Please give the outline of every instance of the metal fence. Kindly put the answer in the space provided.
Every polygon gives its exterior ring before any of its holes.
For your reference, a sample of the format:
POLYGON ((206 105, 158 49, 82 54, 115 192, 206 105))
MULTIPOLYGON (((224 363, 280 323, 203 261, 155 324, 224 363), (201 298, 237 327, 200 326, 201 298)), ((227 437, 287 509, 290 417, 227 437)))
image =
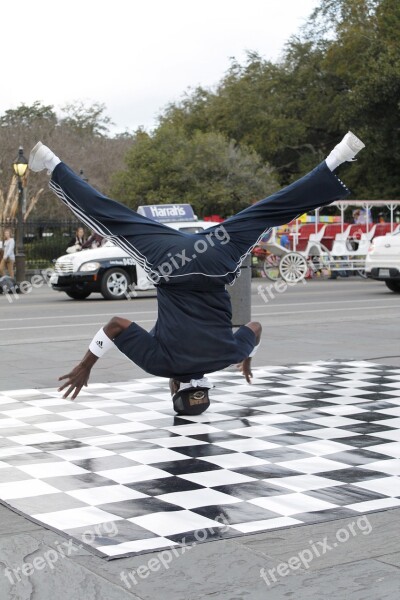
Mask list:
MULTIPOLYGON (((24 225, 24 251, 26 258, 26 265, 27 269, 36 269, 45 268, 52 265, 54 259, 66 252, 66 249, 70 241, 74 236, 77 227, 83 225, 77 220, 28 220, 24 225)), ((11 228, 14 233, 14 238, 17 228, 17 222, 13 220, 0 223, 0 228, 1 240, 5 228, 11 228)), ((90 234, 86 231, 86 235, 90 234)))

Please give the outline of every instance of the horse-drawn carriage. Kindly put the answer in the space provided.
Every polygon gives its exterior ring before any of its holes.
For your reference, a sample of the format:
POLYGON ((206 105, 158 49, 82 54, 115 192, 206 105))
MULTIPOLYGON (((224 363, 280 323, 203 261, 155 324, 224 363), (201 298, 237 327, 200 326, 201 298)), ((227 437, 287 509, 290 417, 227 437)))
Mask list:
POLYGON ((319 215, 319 210, 315 211, 314 222, 300 225, 299 220, 296 221, 290 235, 292 241, 289 248, 283 246, 278 242, 276 229, 273 229, 269 238, 260 242, 255 254, 262 263, 262 274, 272 280, 283 279, 289 283, 296 283, 307 277, 334 278, 339 274, 356 274, 365 278, 365 259, 368 249, 373 238, 391 233, 400 228, 394 219, 394 212, 400 201, 380 200, 371 201, 357 200, 350 202, 346 200, 334 202, 331 206, 339 207, 341 217, 339 223, 323 223, 319 215), (344 218, 346 209, 351 206, 362 210, 366 221, 353 224, 346 223, 344 218), (372 223, 371 215, 371 207, 387 208, 390 212, 390 218, 389 222, 372 223))

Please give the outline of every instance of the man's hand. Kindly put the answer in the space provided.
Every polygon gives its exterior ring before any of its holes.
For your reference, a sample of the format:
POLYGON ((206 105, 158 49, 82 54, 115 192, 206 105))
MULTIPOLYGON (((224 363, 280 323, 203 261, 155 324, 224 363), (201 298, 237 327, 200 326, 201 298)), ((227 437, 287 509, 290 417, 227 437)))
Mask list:
POLYGON ((237 367, 241 372, 245 378, 247 382, 247 383, 251 384, 252 382, 251 380, 253 376, 251 368, 251 358, 248 357, 238 364, 237 367))
MULTIPOLYGON (((74 400, 80 392, 83 386, 87 386, 90 374, 92 368, 98 360, 98 356, 92 353, 89 349, 79 364, 69 373, 60 377, 58 381, 67 380, 57 391, 61 392, 67 388, 67 389, 63 396, 64 400, 72 393, 71 399, 74 400)), ((103 329, 104 333, 110 340, 114 340, 122 331, 131 325, 131 321, 118 317, 113 317, 103 329)))
POLYGON ((81 363, 79 363, 71 372, 63 376, 59 377, 59 381, 66 379, 68 380, 57 390, 60 392, 67 388, 67 391, 63 394, 63 399, 65 399, 73 392, 71 398, 73 401, 77 397, 83 386, 87 386, 91 370, 91 368, 81 363))

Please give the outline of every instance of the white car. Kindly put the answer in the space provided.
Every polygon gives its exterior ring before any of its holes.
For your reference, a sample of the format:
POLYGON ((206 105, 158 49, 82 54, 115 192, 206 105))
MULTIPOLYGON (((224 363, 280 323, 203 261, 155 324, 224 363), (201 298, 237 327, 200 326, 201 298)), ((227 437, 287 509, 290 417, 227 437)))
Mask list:
POLYGON ((368 250, 366 257, 366 264, 365 268, 367 277, 383 281, 390 290, 396 293, 400 293, 400 228, 394 233, 374 238, 368 250))
MULTIPOLYGON (((113 300, 127 298, 131 292, 149 290, 154 289, 154 285, 147 277, 145 272, 126 251, 115 245, 111 241, 107 241, 101 248, 87 249, 59 257, 55 262, 54 272, 49 281, 54 290, 64 292, 71 298, 81 300, 87 298, 91 293, 98 292, 102 294, 105 299, 113 300)), ((197 220, 191 205, 157 205, 138 207, 138 213, 164 223, 174 229, 195 234, 216 225, 215 222, 197 220)))

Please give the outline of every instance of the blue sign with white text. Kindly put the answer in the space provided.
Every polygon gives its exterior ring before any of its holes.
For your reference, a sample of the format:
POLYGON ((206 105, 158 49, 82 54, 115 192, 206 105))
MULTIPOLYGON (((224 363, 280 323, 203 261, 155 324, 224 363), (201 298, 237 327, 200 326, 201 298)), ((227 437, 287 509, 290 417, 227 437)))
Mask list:
POLYGON ((190 204, 162 204, 158 205, 153 205, 139 206, 137 212, 142 215, 154 220, 161 222, 188 221, 195 221, 196 219, 193 209, 190 204))

